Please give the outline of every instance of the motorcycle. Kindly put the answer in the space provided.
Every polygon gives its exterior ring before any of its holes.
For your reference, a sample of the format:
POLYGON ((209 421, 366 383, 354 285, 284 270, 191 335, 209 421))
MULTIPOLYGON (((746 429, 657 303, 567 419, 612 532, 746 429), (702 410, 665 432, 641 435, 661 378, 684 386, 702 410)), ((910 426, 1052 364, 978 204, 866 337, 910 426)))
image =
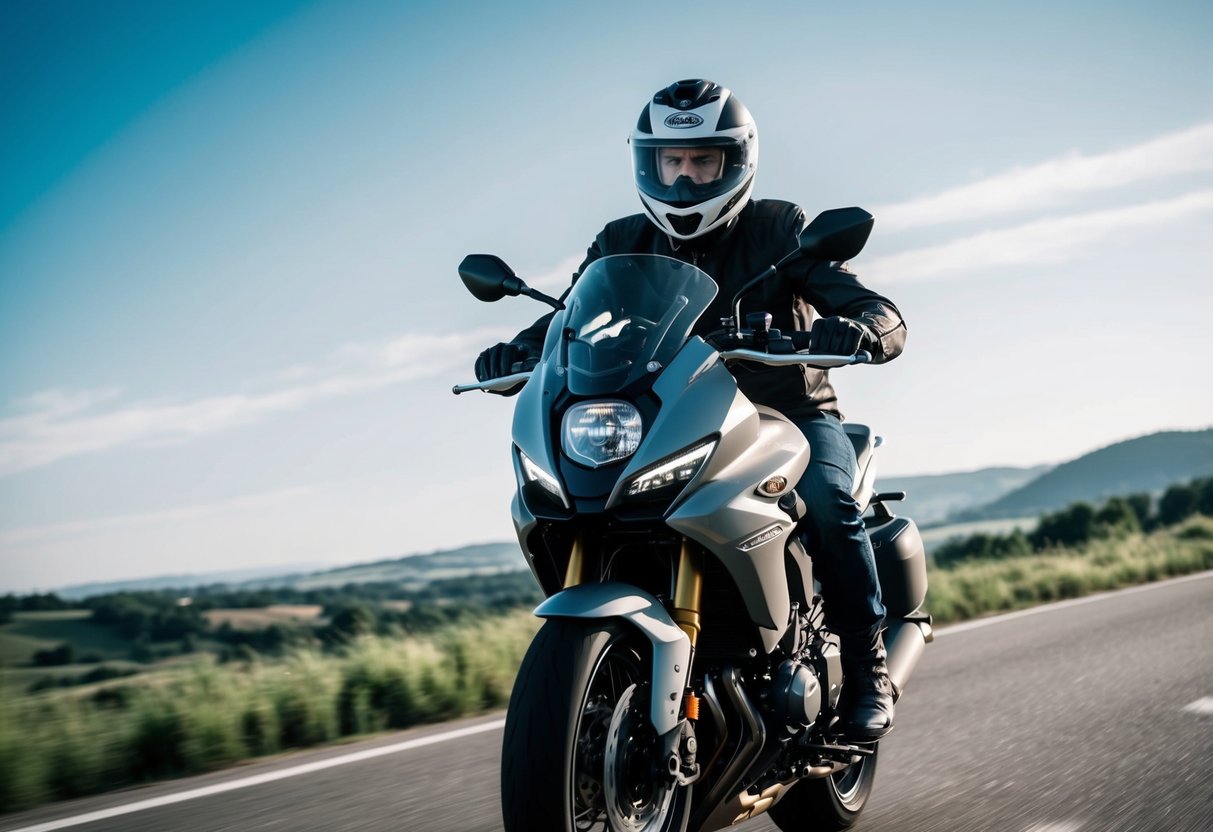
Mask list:
MULTIPOLYGON (((556 308, 538 363, 503 377, 453 388, 517 394, 512 453, 517 485, 511 512, 522 552, 546 599, 534 611, 544 622, 522 662, 508 706, 502 752, 501 791, 505 828, 511 832, 614 830, 618 832, 707 832, 766 813, 786 832, 843 829, 857 821, 873 786, 879 742, 850 742, 836 726, 843 679, 838 638, 828 630, 811 557, 794 531, 806 508, 794 489, 812 453, 801 432, 781 414, 747 400, 727 368, 734 362, 832 368, 867 362, 869 354, 834 356, 808 353, 807 333, 780 333, 765 313, 740 314, 742 298, 796 258, 845 262, 862 250, 874 222, 870 214, 855 207, 824 212, 804 229, 798 249, 745 284, 732 301, 733 314, 709 340, 689 334, 719 290, 711 277, 691 264, 655 255, 615 255, 591 263, 563 303, 529 287, 495 255, 468 255, 458 269, 466 287, 481 301, 524 294, 556 308)), ((887 617, 888 667, 898 697, 932 637, 930 616, 921 609, 926 593, 925 554, 917 526, 888 507, 906 494, 874 492, 874 454, 881 441, 864 425, 846 423, 859 462, 855 491, 874 550, 887 617)))

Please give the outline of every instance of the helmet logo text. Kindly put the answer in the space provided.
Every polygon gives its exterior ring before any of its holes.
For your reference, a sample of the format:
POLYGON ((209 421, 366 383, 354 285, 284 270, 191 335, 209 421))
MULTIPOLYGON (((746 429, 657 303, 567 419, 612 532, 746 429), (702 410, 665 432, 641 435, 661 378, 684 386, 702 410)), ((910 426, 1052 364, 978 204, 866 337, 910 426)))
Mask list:
POLYGON ((664 123, 667 127, 679 129, 683 129, 697 127, 703 123, 703 118, 696 114, 692 113, 675 113, 668 116, 664 119, 664 123))

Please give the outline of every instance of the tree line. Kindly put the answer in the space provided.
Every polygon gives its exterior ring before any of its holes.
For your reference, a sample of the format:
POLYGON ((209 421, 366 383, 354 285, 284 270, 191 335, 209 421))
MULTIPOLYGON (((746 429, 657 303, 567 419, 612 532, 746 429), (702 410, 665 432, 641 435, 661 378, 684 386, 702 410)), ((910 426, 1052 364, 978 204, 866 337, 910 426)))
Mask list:
POLYGON ((981 559, 1000 559, 1038 553, 1051 549, 1079 546, 1094 540, 1120 537, 1174 526, 1197 514, 1213 517, 1213 478, 1203 478, 1169 487, 1157 500, 1145 493, 1110 498, 1097 506, 1081 500, 1059 511, 1043 515, 1033 531, 1025 533, 1018 528, 1007 534, 979 533, 944 543, 931 552, 935 566, 946 568, 962 562, 981 559))
MULTIPOLYGON (((430 633, 451 624, 475 620, 539 601, 542 596, 529 572, 513 572, 442 579, 412 588, 389 582, 300 590, 289 587, 250 590, 214 585, 195 589, 128 591, 98 595, 73 603, 52 594, 21 596, 8 595, 0 598, 0 623, 7 623, 15 612, 79 609, 91 611, 90 622, 107 628, 131 643, 130 658, 141 663, 196 650, 203 642, 218 643, 220 658, 246 658, 253 654, 279 654, 293 647, 307 645, 333 649, 363 635, 392 635, 430 633), (213 627, 205 613, 220 609, 259 609, 278 604, 319 605, 323 611, 316 621, 274 622, 261 627, 235 627, 226 621, 213 627)), ((85 661, 68 642, 36 653, 31 664, 48 667, 85 661)))

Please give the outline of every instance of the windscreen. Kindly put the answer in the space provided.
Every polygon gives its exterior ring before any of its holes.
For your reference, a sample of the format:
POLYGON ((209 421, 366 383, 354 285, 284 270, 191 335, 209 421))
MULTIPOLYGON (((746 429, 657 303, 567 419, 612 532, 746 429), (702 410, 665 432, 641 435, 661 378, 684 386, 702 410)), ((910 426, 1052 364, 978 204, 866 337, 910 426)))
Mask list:
POLYGON ((545 354, 545 359, 566 367, 569 392, 583 397, 616 393, 642 376, 668 364, 686 340, 692 328, 717 293, 717 285, 706 273, 687 263, 657 255, 613 255, 594 261, 579 278, 567 299, 564 317, 557 315, 552 326, 561 328, 559 338, 549 337, 548 346, 557 355, 545 354), (649 369, 651 361, 661 366, 649 369))

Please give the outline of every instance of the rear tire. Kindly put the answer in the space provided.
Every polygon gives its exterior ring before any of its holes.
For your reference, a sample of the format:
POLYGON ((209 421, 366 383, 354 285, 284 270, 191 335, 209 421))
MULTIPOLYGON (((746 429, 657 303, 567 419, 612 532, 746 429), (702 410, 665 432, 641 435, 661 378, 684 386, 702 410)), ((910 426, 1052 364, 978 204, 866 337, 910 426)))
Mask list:
POLYGON ((645 757, 647 748, 657 748, 656 735, 647 718, 651 666, 649 642, 632 627, 616 620, 551 619, 544 624, 526 653, 512 692, 503 739, 501 777, 503 822, 507 832, 589 832, 609 829, 607 806, 612 800, 611 813, 627 832, 683 832, 687 823, 689 788, 680 788, 660 772, 665 764, 656 753, 645 757), (608 760, 617 768, 606 778, 608 760), (612 734, 618 738, 608 754, 612 734))
POLYGON ((784 797, 767 812, 782 832, 835 832, 849 828, 856 823, 865 805, 874 783, 877 761, 877 746, 872 744, 873 756, 865 757, 845 770, 829 777, 802 781, 794 785, 784 797))

